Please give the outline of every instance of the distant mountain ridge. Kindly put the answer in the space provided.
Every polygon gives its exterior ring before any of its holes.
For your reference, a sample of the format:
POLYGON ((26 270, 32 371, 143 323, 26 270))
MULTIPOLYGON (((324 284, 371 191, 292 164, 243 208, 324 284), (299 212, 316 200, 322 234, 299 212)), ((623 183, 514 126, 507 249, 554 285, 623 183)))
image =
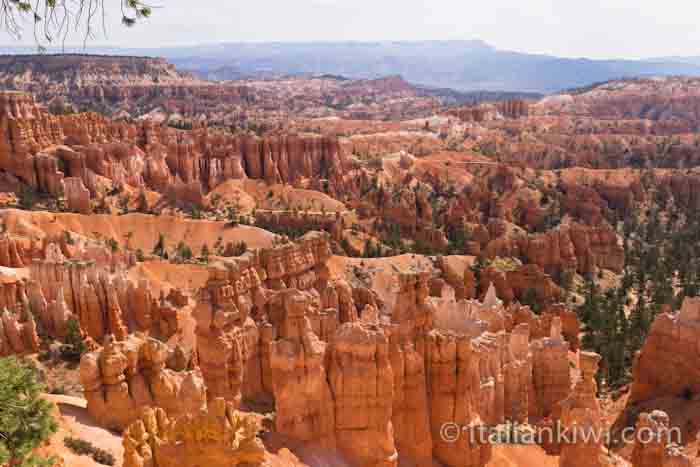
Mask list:
MULTIPOLYGON (((77 51, 123 55, 163 56, 180 69, 189 71, 203 78, 221 80, 300 74, 333 74, 355 79, 371 79, 391 75, 400 75, 412 84, 436 88, 448 88, 460 91, 487 91, 549 93, 625 77, 683 75, 700 76, 700 59, 678 57, 642 60, 609 60, 575 59, 498 50, 481 40, 466 41, 359 42, 251 43, 226 43, 179 47, 129 49, 92 47, 77 51)), ((30 48, 0 47, 0 53, 26 53, 30 48)))

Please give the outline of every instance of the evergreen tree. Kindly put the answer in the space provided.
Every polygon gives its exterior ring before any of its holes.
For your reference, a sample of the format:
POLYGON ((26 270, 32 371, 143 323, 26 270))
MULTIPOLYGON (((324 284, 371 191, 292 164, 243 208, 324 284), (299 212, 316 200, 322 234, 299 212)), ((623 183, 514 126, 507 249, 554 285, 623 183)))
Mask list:
POLYGON ((540 314, 542 309, 542 305, 540 300, 537 294, 537 291, 533 288, 528 288, 523 295, 520 301, 522 305, 529 306, 532 311, 536 314, 540 314))
POLYGON ((12 357, 0 358, 0 465, 8 464, 12 466, 33 467, 52 465, 53 460, 40 457, 31 452, 57 430, 57 425, 51 414, 53 409, 52 404, 40 397, 44 388, 37 382, 34 369, 12 357))
POLYGON ((202 261, 207 262, 209 261, 209 257, 210 253, 208 246, 205 242, 202 246, 200 256, 202 260, 202 261))
POLYGON ((65 343, 60 348, 60 352, 63 359, 69 361, 76 363, 80 361, 82 355, 86 352, 87 348, 78 321, 73 318, 67 322, 65 343))
POLYGON ((167 254, 165 246, 165 238, 164 234, 160 233, 159 238, 153 250, 153 254, 167 259, 167 254))
POLYGON ((480 283, 481 273, 482 269, 487 266, 486 260, 481 256, 477 256, 476 260, 470 267, 475 277, 475 281, 478 285, 480 283))

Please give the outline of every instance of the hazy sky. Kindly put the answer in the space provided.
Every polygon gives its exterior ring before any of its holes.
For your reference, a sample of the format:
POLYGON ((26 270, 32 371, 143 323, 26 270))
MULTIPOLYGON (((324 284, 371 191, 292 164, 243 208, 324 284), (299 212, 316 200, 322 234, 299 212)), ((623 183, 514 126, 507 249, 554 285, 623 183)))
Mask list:
MULTIPOLYGON (((669 55, 700 55, 700 0, 348 0, 148 0, 159 6, 149 21, 130 29, 120 26, 116 9, 109 12, 107 40, 101 36, 94 40, 95 44, 140 47, 183 45, 230 41, 386 40, 461 39, 481 39, 501 49, 576 57, 606 58, 610 57, 635 58, 669 55)), ((22 43, 32 44, 31 34, 27 34, 22 43)), ((11 45, 11 39, 6 34, 1 43, 11 45)), ((117 6, 120 0, 104 0, 117 6)), ((77 38, 71 43, 81 43, 77 38)))

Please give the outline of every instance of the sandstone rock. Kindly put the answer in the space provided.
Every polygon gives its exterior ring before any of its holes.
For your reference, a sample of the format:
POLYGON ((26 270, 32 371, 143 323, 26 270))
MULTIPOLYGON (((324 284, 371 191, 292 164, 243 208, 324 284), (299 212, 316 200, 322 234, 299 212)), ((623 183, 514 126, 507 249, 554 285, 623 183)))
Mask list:
POLYGON ((389 341, 380 329, 370 327, 357 323, 347 323, 339 328, 329 350, 328 376, 331 390, 335 403, 335 418, 336 438, 338 447, 345 456, 357 465, 389 467, 397 465, 398 455, 396 450, 392 423, 393 375, 389 354, 389 341))
MULTIPOLYGON (((392 413, 392 421, 395 442, 400 458, 409 458, 419 467, 424 467, 432 465, 432 435, 430 425, 425 364, 424 357, 417 352, 413 343, 403 341, 395 333, 391 332, 389 349, 393 377, 394 395, 392 413)), ((370 323, 376 325, 377 321, 369 318, 365 321, 363 311, 363 321, 370 323)))
POLYGON ((0 125, 4 142, 0 147, 0 167, 35 188, 58 196, 64 184, 70 208, 84 213, 90 208, 84 186, 95 192, 90 180, 96 175, 110 179, 115 186, 126 184, 138 189, 149 187, 179 201, 201 204, 204 194, 226 180, 246 177, 293 184, 305 183, 309 179, 327 178, 332 193, 342 189, 343 158, 337 138, 303 138, 295 136, 258 137, 222 135, 202 127, 185 132, 155 124, 147 119, 132 123, 114 122, 95 114, 80 114, 57 117, 50 114, 35 104, 32 97, 26 94, 5 92, 0 99, 0 125), (65 181, 64 177, 82 180, 83 186, 76 180, 65 181))
POLYGON ((600 268, 609 269, 619 273, 624 265, 624 252, 615 232, 612 228, 604 226, 596 227, 590 227, 574 223, 542 234, 509 238, 503 237, 495 239, 488 243, 485 253, 488 258, 515 256, 521 259, 525 262, 537 265, 546 273, 556 277, 570 270, 575 270, 583 274, 593 274, 600 268))
POLYGON ((31 260, 30 252, 26 251, 19 239, 13 238, 6 234, 0 234, 0 266, 15 268, 25 267, 31 260))
POLYGON ((495 381, 491 379, 488 386, 482 386, 481 361, 484 357, 478 347, 473 346, 470 338, 460 335, 433 331, 427 335, 426 361, 431 427, 433 442, 433 456, 446 465, 457 467, 481 467, 487 464, 491 456, 491 445, 487 443, 479 443, 480 439, 473 440, 463 432, 458 435, 457 440, 446 439, 442 431, 445 424, 456 424, 458 430, 466 427, 477 432, 486 422, 487 412, 493 409, 495 404, 495 381))
POLYGON ((640 352, 638 353, 633 366, 633 379, 629 401, 630 404, 666 396, 685 397, 700 393, 700 372, 690 363, 698 353, 697 339, 700 334, 700 301, 696 298, 686 298, 680 311, 676 313, 662 313, 654 320, 649 333, 640 352))
POLYGON ((534 293, 538 302, 545 304, 559 302, 563 297, 563 292, 536 264, 527 264, 525 265, 517 265, 504 271, 494 266, 485 267, 481 272, 479 288, 483 290, 493 285, 496 293, 505 303, 510 303, 516 300, 523 299, 534 293))
POLYGON ((542 310, 539 315, 534 314, 528 307, 516 306, 510 306, 509 311, 512 317, 513 326, 522 323, 529 325, 531 340, 538 340, 549 336, 554 318, 558 317, 562 325, 562 336, 569 345, 571 351, 577 351, 580 347, 580 333, 581 325, 578 319, 576 312, 569 309, 562 303, 547 306, 542 310))
POLYGON ((597 398, 597 385, 595 377, 600 359, 598 354, 587 352, 581 352, 579 356, 580 362, 581 376, 570 396, 561 402, 561 424, 569 435, 567 440, 561 443, 560 467, 600 467, 609 465, 603 458, 603 428, 602 413, 597 398), (588 432, 589 436, 585 437, 588 432))
POLYGON ((88 404, 88 412, 100 426, 121 431, 136 420, 140 409, 147 407, 160 407, 170 414, 175 415, 195 413, 206 407, 206 392, 201 374, 199 370, 177 372, 166 367, 170 350, 165 344, 150 338, 146 339, 132 335, 127 340, 116 342, 108 335, 103 348, 83 355, 80 365, 80 377, 88 404))
POLYGON ((529 105, 526 101, 519 99, 512 99, 503 101, 497 103, 496 106, 501 114, 507 117, 516 119, 523 116, 527 116, 529 113, 529 105))
POLYGON ((503 367, 504 379, 504 414, 506 420, 521 424, 527 423, 529 419, 529 409, 530 389, 532 385, 532 355, 529 348, 529 328, 527 324, 519 324, 510 335, 505 354, 505 359, 503 367))
POLYGON ((32 315, 27 311, 22 313, 22 317, 16 312, 11 312, 6 309, 0 315, 0 356, 4 356, 16 354, 21 355, 31 353, 38 352, 40 343, 37 331, 37 326, 32 315))
POLYGON ((433 328, 434 306, 428 299, 429 295, 429 275, 426 271, 416 273, 401 273, 398 277, 398 292, 391 316, 391 322, 398 325, 398 332, 400 336, 414 340, 419 336, 423 335, 433 328))
POLYGON ((636 426, 637 433, 632 454, 632 467, 691 467, 692 461, 679 448, 677 443, 681 441, 678 436, 674 437, 674 431, 670 428, 668 415, 662 411, 656 410, 650 413, 643 413, 639 415, 636 426))
POLYGON ((532 353, 533 369, 533 391, 530 406, 530 417, 534 420, 545 418, 558 419, 559 403, 568 397, 571 391, 571 382, 568 356, 569 346, 561 335, 561 320, 556 317, 552 320, 550 336, 530 343, 530 349, 532 353))
POLYGON ((149 283, 143 279, 137 287, 123 276, 124 270, 119 270, 113 274, 106 269, 99 267, 95 261, 78 261, 66 259, 54 244, 50 244, 44 260, 35 259, 29 266, 31 278, 29 297, 44 327, 52 337, 62 339, 65 335, 65 325, 72 317, 77 319, 84 334, 96 342, 101 342, 108 333, 119 340, 125 339, 129 330, 142 332, 161 338, 167 339, 179 330, 180 323, 177 318, 177 307, 164 300, 159 302, 148 293, 149 283))
POLYGON ((214 467, 224 467, 250 465, 260 465, 265 457, 265 449, 257 434, 261 430, 260 419, 253 414, 239 412, 230 404, 221 399, 215 399, 210 404, 208 410, 197 411, 190 413, 174 416, 159 408, 147 408, 125 431, 123 436, 124 454, 124 467, 192 467, 203 465, 214 467))
POLYGON ((335 406, 328 382, 323 360, 325 356, 325 346, 311 330, 309 323, 302 317, 306 323, 298 335, 284 337, 271 343, 270 356, 271 375, 277 413, 275 422, 277 431, 298 440, 314 443, 328 449, 335 449, 335 406))
POLYGON ((88 215, 91 211, 90 204, 90 192, 84 185, 82 179, 75 177, 66 177, 63 181, 63 188, 66 199, 67 207, 70 211, 88 215))

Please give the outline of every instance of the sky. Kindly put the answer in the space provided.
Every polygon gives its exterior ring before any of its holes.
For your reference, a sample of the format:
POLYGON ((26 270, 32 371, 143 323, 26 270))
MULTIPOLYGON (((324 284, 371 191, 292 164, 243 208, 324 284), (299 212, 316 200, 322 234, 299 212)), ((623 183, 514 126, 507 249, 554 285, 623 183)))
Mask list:
MULTIPOLYGON (((104 0, 107 5, 107 37, 99 33, 90 43, 97 45, 136 47, 163 47, 227 42, 310 41, 346 41, 480 39, 499 49, 533 53, 543 53, 565 57, 610 58, 641 58, 665 56, 700 56, 700 29, 697 24, 700 13, 700 0, 346 0, 146 0, 155 6, 152 18, 129 29, 120 25, 119 0, 104 0)), ((19 44, 33 45, 33 36, 28 29, 19 44)), ((5 32, 1 44, 12 45, 16 42, 5 32)), ((82 38, 75 33, 66 43, 81 44, 82 38)))

